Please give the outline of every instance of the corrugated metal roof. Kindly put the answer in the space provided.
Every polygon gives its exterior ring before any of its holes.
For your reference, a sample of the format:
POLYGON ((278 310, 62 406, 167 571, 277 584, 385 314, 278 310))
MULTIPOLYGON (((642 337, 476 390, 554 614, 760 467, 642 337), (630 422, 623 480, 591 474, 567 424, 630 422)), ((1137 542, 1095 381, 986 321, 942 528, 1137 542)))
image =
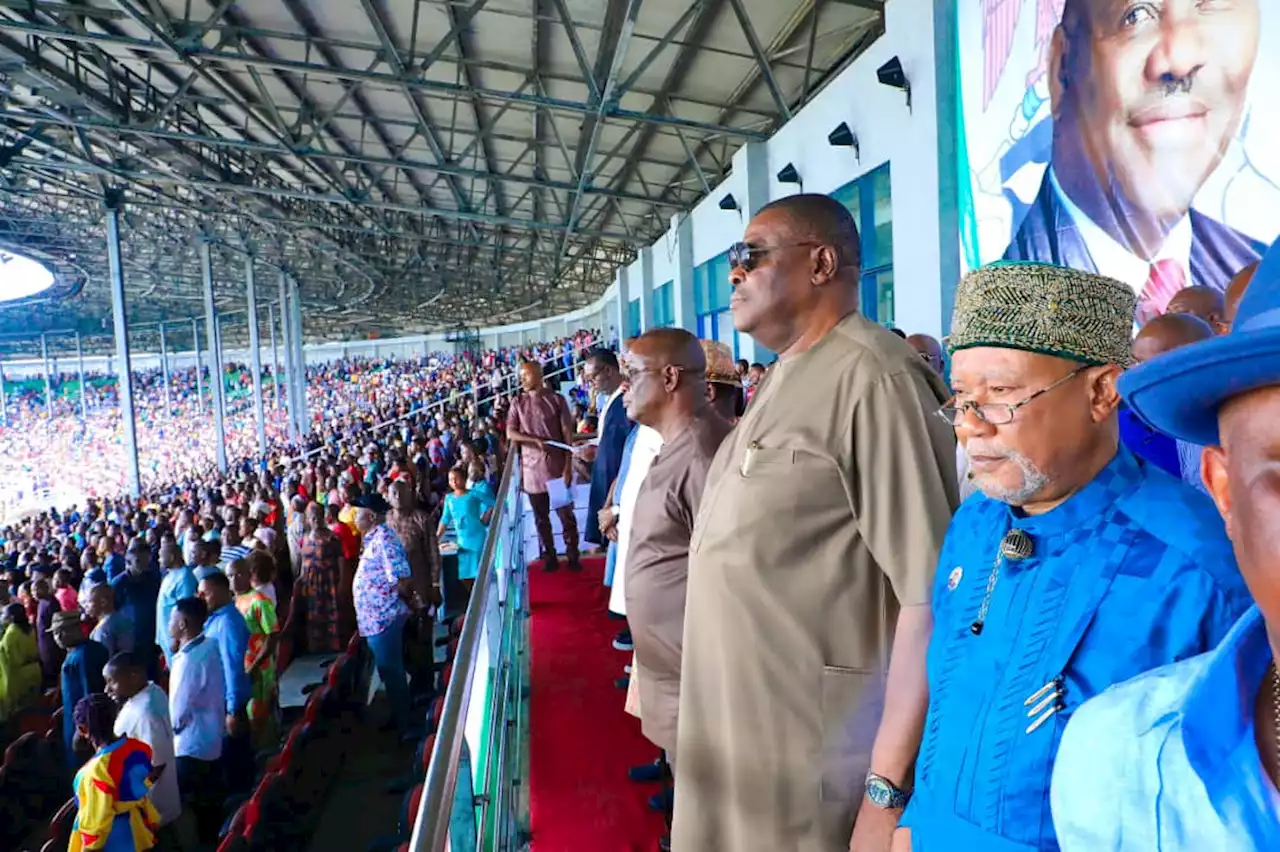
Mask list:
POLYGON ((104 192, 122 189, 125 207, 124 253, 131 315, 138 325, 199 314, 198 240, 213 241, 218 302, 228 310, 242 306, 244 253, 253 252, 264 269, 287 268, 301 283, 309 335, 390 334, 545 316, 582 305, 602 293, 617 266, 665 231, 671 215, 696 203, 726 172, 732 152, 748 139, 763 139, 882 31, 882 2, 869 0, 143 0, 0 0, 0 244, 48 259, 59 268, 61 289, 38 306, 0 305, 0 332, 101 328, 110 311, 106 271, 104 192))

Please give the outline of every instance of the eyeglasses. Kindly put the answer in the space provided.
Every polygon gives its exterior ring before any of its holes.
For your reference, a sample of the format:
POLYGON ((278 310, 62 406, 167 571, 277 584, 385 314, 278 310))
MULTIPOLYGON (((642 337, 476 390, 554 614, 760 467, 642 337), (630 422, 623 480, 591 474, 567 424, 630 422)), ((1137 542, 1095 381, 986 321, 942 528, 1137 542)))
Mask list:
POLYGON ((758 258, 770 252, 791 248, 802 247, 819 247, 821 243, 809 241, 773 246, 753 246, 746 242, 739 241, 731 245, 728 251, 728 258, 730 269, 740 268, 745 272, 753 271, 758 262, 758 258))
POLYGON ((944 406, 936 414, 953 427, 962 420, 966 412, 972 412, 980 421, 997 426, 1012 423, 1016 411, 1036 399, 1061 386, 1089 368, 1084 364, 1058 380, 1013 404, 997 403, 978 404, 973 402, 968 402, 958 406, 944 406))
POLYGON ((677 372, 675 373, 687 372, 692 375, 696 374, 701 375, 704 371, 695 371, 685 367, 674 365, 669 365, 662 367, 658 367, 629 370, 625 368, 620 368, 620 374, 623 382, 630 384, 634 384, 637 377, 647 374, 658 374, 665 373, 668 369, 677 372))

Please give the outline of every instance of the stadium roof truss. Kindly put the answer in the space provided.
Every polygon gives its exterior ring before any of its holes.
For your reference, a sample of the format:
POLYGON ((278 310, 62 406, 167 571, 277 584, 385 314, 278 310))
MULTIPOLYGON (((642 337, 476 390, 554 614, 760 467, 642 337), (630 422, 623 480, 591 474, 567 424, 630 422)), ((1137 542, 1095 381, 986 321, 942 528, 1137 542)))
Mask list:
POLYGON ((123 197, 122 252, 131 321, 137 326, 200 315, 202 293, 198 243, 211 242, 219 310, 243 308, 245 259, 290 273, 299 282, 308 337, 379 336, 531 319, 583 306, 604 292, 617 266, 631 260, 726 175, 734 149, 767 136, 883 31, 883 0, 151 0, 0 0, 0 246, 44 259, 59 273, 54 289, 24 302, 0 304, 0 334, 76 329, 88 335, 109 329, 105 198, 123 197))

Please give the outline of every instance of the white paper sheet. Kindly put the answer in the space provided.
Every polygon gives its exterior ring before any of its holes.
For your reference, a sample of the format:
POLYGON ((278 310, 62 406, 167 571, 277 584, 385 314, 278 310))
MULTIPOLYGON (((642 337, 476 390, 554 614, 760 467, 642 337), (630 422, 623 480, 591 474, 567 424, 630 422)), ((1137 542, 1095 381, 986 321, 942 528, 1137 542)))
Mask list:
POLYGON ((557 509, 562 507, 571 505, 573 501, 572 494, 569 488, 566 487, 562 478, 557 477, 548 481, 547 486, 547 492, 549 496, 551 509, 557 509))

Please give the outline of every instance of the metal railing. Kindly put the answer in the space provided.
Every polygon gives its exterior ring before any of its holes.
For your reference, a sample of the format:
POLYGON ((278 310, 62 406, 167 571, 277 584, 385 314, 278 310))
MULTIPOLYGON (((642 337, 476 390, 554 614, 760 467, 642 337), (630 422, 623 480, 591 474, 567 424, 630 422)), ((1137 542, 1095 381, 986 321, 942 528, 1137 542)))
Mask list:
MULTIPOLYGON (((416 416, 442 410, 452 402, 447 398, 434 401, 413 409, 403 414, 367 427, 368 433, 377 433, 416 416)), ((603 341, 596 341, 591 344, 576 348, 574 352, 574 362, 572 366, 559 368, 544 374, 544 379, 558 376, 564 379, 572 380, 575 372, 589 353, 597 349, 607 348, 607 343, 603 341)), ((482 405, 491 403, 503 396, 511 395, 519 391, 519 380, 517 375, 511 374, 503 376, 497 389, 490 383, 487 388, 494 391, 487 396, 475 399, 477 410, 482 405)), ((326 445, 305 451, 285 461, 291 464, 298 461, 303 461, 330 448, 326 445)), ((477 397, 475 393, 460 393, 459 397, 477 397)), ((558 364, 560 355, 555 357, 558 364)))
POLYGON ((476 849, 505 850, 522 843, 520 800, 527 722, 523 700, 527 675, 527 565, 524 557, 522 503, 517 449, 509 450, 497 494, 498 502, 481 556, 480 567, 465 616, 426 777, 422 801, 411 835, 410 849, 414 852, 463 852, 476 849))

